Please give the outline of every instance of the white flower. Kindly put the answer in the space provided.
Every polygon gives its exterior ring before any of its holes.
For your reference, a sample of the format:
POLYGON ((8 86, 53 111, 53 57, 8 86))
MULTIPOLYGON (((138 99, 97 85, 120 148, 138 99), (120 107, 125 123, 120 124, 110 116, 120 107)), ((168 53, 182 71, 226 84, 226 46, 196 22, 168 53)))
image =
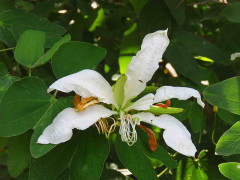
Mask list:
POLYGON ((73 108, 68 108, 59 113, 52 123, 46 128, 38 139, 38 143, 45 144, 58 144, 69 140, 72 135, 72 128, 83 130, 98 122, 98 131, 110 130, 104 125, 108 125, 106 118, 112 117, 115 126, 117 121, 121 121, 119 131, 122 140, 126 142, 130 145, 134 144, 137 140, 136 126, 143 122, 156 126, 160 128, 164 129, 163 137, 167 145, 176 151, 187 156, 194 156, 196 149, 192 142, 190 133, 182 123, 172 116, 164 114, 165 115, 156 116, 148 112, 142 112, 133 114, 134 111, 128 112, 131 110, 136 110, 140 111, 149 110, 151 105, 173 98, 184 100, 194 96, 203 108, 205 104, 201 101, 201 97, 198 91, 190 88, 180 87, 163 86, 157 90, 155 95, 151 93, 146 95, 133 103, 131 101, 137 96, 146 88, 146 84, 152 77, 155 71, 158 69, 161 58, 169 43, 167 35, 167 30, 163 31, 159 31, 146 35, 143 41, 140 51, 132 59, 128 67, 126 75, 121 76, 113 88, 110 85, 98 72, 91 70, 84 70, 62 78, 58 80, 49 87, 49 92, 55 89, 59 91, 67 93, 73 91, 77 94, 83 97, 84 102, 80 100, 79 96, 75 98, 75 109, 79 102, 82 110, 78 112, 73 108))

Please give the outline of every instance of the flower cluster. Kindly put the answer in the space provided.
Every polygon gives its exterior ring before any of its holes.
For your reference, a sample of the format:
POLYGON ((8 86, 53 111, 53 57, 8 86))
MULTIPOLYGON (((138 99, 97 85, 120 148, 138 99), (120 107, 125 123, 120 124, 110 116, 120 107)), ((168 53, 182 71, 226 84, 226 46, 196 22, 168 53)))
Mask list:
POLYGON ((159 62, 169 43, 167 35, 167 30, 163 31, 159 31, 146 35, 141 46, 141 50, 133 57, 128 67, 126 74, 121 76, 113 87, 105 80, 101 74, 93 70, 84 70, 59 79, 49 87, 49 92, 55 89, 59 91, 67 93, 73 91, 77 94, 74 99, 74 108, 67 108, 58 114, 51 124, 46 128, 38 139, 38 143, 45 144, 57 144, 68 141, 71 138, 73 129, 85 130, 92 125, 96 124, 99 131, 105 131, 112 132, 116 125, 120 123, 119 131, 122 141, 126 142, 130 145, 134 144, 137 140, 137 135, 136 126, 142 127, 141 123, 147 123, 158 127, 164 129, 163 137, 167 145, 176 151, 187 156, 194 156, 196 152, 196 148, 192 142, 190 133, 184 125, 174 117, 168 114, 164 114, 157 116, 147 111, 155 104, 172 98, 176 98, 180 100, 185 100, 191 97, 197 98, 198 104, 204 107, 204 103, 202 102, 199 92, 191 88, 166 86, 160 87, 155 94, 150 93, 146 95, 134 102, 134 100, 146 87, 147 82, 151 79, 153 75, 159 66, 159 62), (111 128, 107 120, 111 117, 113 121, 111 128))

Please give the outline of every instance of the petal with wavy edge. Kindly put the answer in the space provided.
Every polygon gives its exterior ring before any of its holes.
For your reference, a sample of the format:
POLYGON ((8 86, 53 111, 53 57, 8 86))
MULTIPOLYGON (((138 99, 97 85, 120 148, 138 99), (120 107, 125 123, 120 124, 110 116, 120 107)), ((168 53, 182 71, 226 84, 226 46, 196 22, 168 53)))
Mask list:
POLYGON ((134 116, 134 117, 138 117, 140 121, 148 123, 163 129, 165 129, 163 133, 163 137, 167 145, 176 151, 184 155, 188 156, 192 156, 194 157, 197 150, 191 139, 191 136, 189 132, 185 126, 179 121, 174 117, 166 114, 159 116, 156 117, 150 113, 140 113, 135 115, 134 116))
POLYGON ((85 109, 85 110, 80 112, 76 112, 73 108, 67 108, 62 111, 58 114, 50 125, 44 130, 42 134, 38 139, 37 143, 44 144, 57 144, 68 141, 72 136, 72 130, 75 128, 80 130, 84 130, 86 129, 95 123, 101 118, 105 118, 110 116, 116 113, 116 112, 110 110, 101 105, 95 105, 85 109))
POLYGON ((62 92, 69 92, 73 91, 83 97, 91 97, 89 96, 97 97, 100 102, 102 102, 115 105, 117 107, 116 103, 115 103, 113 95, 112 88, 110 85, 104 78, 101 74, 93 70, 86 69, 73 74, 67 76, 60 79, 55 82, 49 87, 48 92, 52 91, 52 90, 56 89, 62 92))
POLYGON ((186 100, 192 97, 193 97, 197 98, 197 102, 200 106, 204 108, 205 104, 202 102, 200 93, 196 90, 192 88, 184 87, 179 87, 167 86, 163 86, 158 89, 157 90, 155 95, 154 102, 155 103, 161 102, 172 98, 176 98, 180 100, 186 100))
POLYGON ((127 111, 134 109, 137 110, 146 110, 150 109, 150 107, 153 103, 154 96, 151 92, 150 94, 148 94, 144 96, 135 102, 125 109, 127 111))
POLYGON ((129 65, 128 66, 127 72, 126 74, 128 79, 127 79, 125 87, 125 96, 124 105, 128 100, 142 92, 146 86, 146 84, 152 77, 155 72, 158 68, 159 66, 159 62, 169 43, 169 40, 167 36, 167 30, 163 30, 165 31, 157 31, 153 33, 149 34, 144 37, 143 42, 141 46, 141 50, 133 57, 129 65))

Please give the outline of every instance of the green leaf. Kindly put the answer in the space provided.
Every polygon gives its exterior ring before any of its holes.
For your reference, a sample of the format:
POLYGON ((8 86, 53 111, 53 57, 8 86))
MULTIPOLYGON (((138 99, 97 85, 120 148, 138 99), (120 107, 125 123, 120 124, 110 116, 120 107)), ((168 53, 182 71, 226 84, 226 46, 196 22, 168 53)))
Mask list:
POLYGON ((184 23, 185 19, 185 3, 184 1, 174 0, 165 0, 165 2, 167 5, 171 13, 171 14, 180 26, 181 25, 184 23))
POLYGON ((225 163, 219 164, 219 171, 226 177, 232 180, 238 180, 240 176, 240 163, 234 162, 227 162, 229 163, 225 163))
POLYGON ((237 23, 240 23, 240 13, 239 15, 240 7, 240 2, 235 2, 237 3, 232 3, 226 6, 223 10, 221 14, 222 16, 227 18, 229 21, 237 23))
POLYGON ((36 160, 32 163, 29 176, 31 180, 54 179, 60 175, 65 168, 70 168, 70 179, 76 180, 83 179, 95 180, 100 178, 101 174, 103 170, 104 163, 108 155, 109 151, 109 146, 108 142, 104 136, 98 134, 96 128, 91 128, 84 131, 81 131, 68 142, 60 145, 46 155, 36 160))
POLYGON ((140 34, 139 29, 137 24, 135 22, 130 28, 125 31, 122 40, 120 47, 120 55, 118 60, 121 74, 126 74, 127 68, 133 56, 137 53, 140 48, 140 46, 141 42, 139 38, 140 34))
POLYGON ((149 0, 148 1, 144 7, 142 9, 139 15, 139 29, 141 33, 142 36, 144 36, 149 33, 162 29, 166 29, 169 27, 170 17, 166 6, 164 2, 163 1, 149 0))
POLYGON ((169 154, 162 146, 158 144, 156 151, 154 151, 154 152, 150 150, 148 141, 148 137, 147 133, 145 133, 142 129, 138 128, 138 139, 137 146, 138 144, 138 149, 145 153, 149 158, 154 158, 160 160, 165 165, 170 168, 175 168, 177 167, 177 163, 173 158, 173 157, 169 155, 169 154))
POLYGON ((121 75, 118 79, 115 85, 114 86, 113 90, 114 94, 114 98, 117 104, 120 106, 122 105, 125 95, 124 94, 124 86, 126 82, 127 78, 127 76, 125 75, 121 75))
POLYGON ((51 102, 55 100, 50 98, 52 97, 46 91, 47 87, 41 80, 35 77, 27 77, 13 83, 8 89, 2 98, 1 105, 0 103, 0 108, 2 112, 3 119, 0 119, 0 136, 15 136, 21 134, 34 127, 41 118, 49 108, 51 106, 51 102))
POLYGON ((138 148, 138 144, 136 142, 133 146, 129 146, 126 142, 122 142, 122 141, 119 135, 118 135, 115 146, 117 155, 120 160, 127 169, 129 169, 137 179, 142 180, 147 180, 151 179, 152 180, 157 179, 157 176, 155 171, 152 166, 150 161, 147 156, 143 153, 141 149, 138 148))
POLYGON ((46 52, 43 56, 38 59, 36 63, 32 65, 32 68, 34 68, 42 65, 49 61, 57 50, 59 49, 59 47, 65 43, 69 42, 71 39, 71 38, 70 34, 67 34, 54 44, 52 48, 46 52))
POLYGON ((189 122, 192 129, 195 133, 197 133, 201 132, 203 128, 203 124, 205 119, 204 120, 205 116, 204 118, 203 108, 200 106, 195 102, 193 102, 190 108, 188 118, 189 118, 189 122))
POLYGON ((53 98, 46 92, 47 88, 45 84, 39 79, 35 77, 26 77, 21 80, 14 83, 12 85, 5 94, 0 105, 2 113, 2 117, 0 120, 0 136, 13 136, 21 134, 25 132, 30 129, 34 130, 31 140, 30 146, 30 150, 33 157, 37 158, 45 154, 56 146, 54 145, 42 145, 36 143, 38 138, 46 127, 51 124, 53 120, 59 112, 68 107, 72 107, 72 98, 65 98, 58 100, 53 98))
POLYGON ((204 169, 200 166, 196 166, 194 161, 192 159, 188 159, 186 166, 186 169, 183 180, 208 180, 208 177, 204 169))
POLYGON ((0 62, 0 70, 1 68, 0 75, 0 101, 2 97, 5 92, 13 82, 21 78, 17 77, 18 76, 11 76, 8 72, 7 68, 4 63, 0 62))
POLYGON ((32 68, 32 65, 36 63, 41 56, 43 56, 44 52, 44 46, 46 38, 44 32, 33 30, 27 30, 21 35, 17 43, 16 50, 15 48, 14 56, 17 62, 22 65, 29 68, 32 68))
POLYGON ((190 33, 185 32, 181 32, 181 33, 176 34, 175 38, 170 42, 172 42, 165 52, 165 56, 167 60, 171 63, 176 70, 185 77, 199 84, 201 80, 205 79, 206 74, 206 70, 204 71, 198 64, 195 58, 193 57, 198 56, 200 56, 208 58, 213 60, 217 63, 221 64, 225 64, 229 63, 229 57, 222 51, 220 49, 209 42, 198 36, 190 33))
POLYGON ((169 61, 173 66, 176 70, 177 72, 181 73, 184 77, 188 78, 197 83, 201 83, 200 82, 203 78, 204 73, 203 72, 199 67, 196 61, 193 57, 193 55, 189 52, 188 48, 186 48, 179 44, 176 43, 169 46, 165 54, 167 61, 169 61))
POLYGON ((222 108, 231 112, 232 113, 240 115, 240 91, 239 93, 240 85, 240 77, 234 77, 215 84, 208 87, 203 91, 204 98, 211 104, 218 107, 222 108))
POLYGON ((70 74, 75 73, 81 70, 86 69, 90 69, 98 65, 99 62, 104 58, 106 54, 106 50, 100 47, 95 46, 87 43, 81 42, 70 42, 62 45, 54 55, 52 59, 52 65, 53 71, 56 77, 59 78, 66 76, 70 74))
POLYGON ((240 133, 239 135, 240 129, 240 122, 237 122, 228 130, 223 134, 217 143, 216 149, 216 153, 220 155, 228 156, 230 155, 239 154, 240 152, 240 133))
POLYGON ((63 27, 56 24, 51 23, 50 21, 43 17, 41 17, 35 14, 27 13, 22 10, 15 8, 15 4, 7 0, 0 0, 1 7, 0 10, 0 39, 10 47, 15 47, 17 41, 22 33, 29 29, 42 31, 46 33, 46 42, 45 47, 50 47, 65 33, 65 29, 63 27))
POLYGON ((140 14, 140 13, 142 9, 148 1, 149 0, 130 0, 130 2, 133 6, 135 10, 136 13, 139 14, 140 14))
POLYGON ((53 120, 57 115, 60 112, 64 109, 72 106, 73 99, 71 98, 64 98, 57 101, 54 101, 48 108, 43 115, 38 121, 36 125, 34 125, 33 130, 34 128, 34 132, 31 138, 30 149, 31 153, 34 158, 38 158, 42 156, 48 152, 56 146, 57 145, 49 144, 47 145, 37 144, 37 140, 42 133, 45 128, 52 123, 53 120))
POLYGON ((238 121, 240 120, 240 115, 233 114, 226 110, 219 108, 218 107, 218 111, 217 114, 219 118, 227 123, 227 124, 232 125, 238 121))
POLYGON ((8 170, 10 174, 12 177, 16 177, 20 175, 22 173, 25 168, 27 168, 30 163, 31 159, 31 155, 29 149, 29 145, 31 134, 32 133, 28 132, 26 133, 15 137, 9 138, 8 151, 8 161, 7 159, 8 170))

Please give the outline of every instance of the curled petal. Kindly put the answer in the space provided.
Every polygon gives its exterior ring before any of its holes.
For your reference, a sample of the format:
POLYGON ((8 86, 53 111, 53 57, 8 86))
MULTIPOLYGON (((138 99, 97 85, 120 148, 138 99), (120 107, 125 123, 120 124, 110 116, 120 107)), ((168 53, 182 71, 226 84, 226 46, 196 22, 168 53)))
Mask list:
POLYGON ((196 90, 191 88, 185 87, 179 87, 167 86, 163 86, 158 89, 157 90, 155 95, 154 102, 155 103, 161 102, 172 98, 176 98, 180 100, 186 100, 192 97, 193 97, 197 98, 197 102, 200 106, 204 108, 205 104, 202 102, 200 93, 196 90))
POLYGON ((167 145, 176 151, 184 155, 189 156, 194 156, 196 152, 197 151, 195 146, 192 142, 190 133, 187 129, 182 123, 172 116, 166 114, 156 117, 150 113, 140 113, 135 115, 135 117, 137 117, 142 121, 151 124, 160 128, 165 129, 163 133, 163 137, 167 145))
POLYGON ((58 114, 50 125, 44 130, 42 134, 38 139, 37 143, 44 144, 57 144, 68 141, 72 136, 72 130, 75 128, 81 130, 87 129, 89 127, 95 123, 101 118, 105 118, 115 114, 115 112, 108 109, 103 106, 99 105, 95 105, 85 109, 85 110, 80 112, 76 112, 73 108, 67 108, 62 111, 58 114))
POLYGON ((159 62, 169 43, 169 40, 167 36, 167 30, 163 31, 157 31, 153 33, 146 35, 141 46, 141 50, 133 57, 129 65, 128 66, 127 72, 126 74, 128 79, 127 79, 125 87, 125 103, 131 98, 135 96, 136 96, 143 91, 146 86, 146 84, 152 77, 155 72, 158 68, 159 66, 159 62))
POLYGON ((240 53, 238 52, 231 54, 231 59, 232 61, 239 57, 240 57, 240 53))
POLYGON ((56 89, 62 92, 69 92, 73 91, 77 94, 86 98, 91 96, 96 97, 97 97, 100 102, 103 102, 108 104, 112 104, 116 106, 117 106, 114 100, 113 95, 112 88, 108 82, 104 79, 102 75, 97 72, 93 70, 90 70, 86 69, 88 70, 83 70, 73 74, 67 76, 60 79, 55 82, 49 87, 48 92, 52 91, 52 90, 56 89))
POLYGON ((154 96, 151 92, 150 94, 148 94, 144 96, 125 109, 127 111, 134 109, 137 110, 146 110, 150 109, 150 107, 153 103, 154 96))

